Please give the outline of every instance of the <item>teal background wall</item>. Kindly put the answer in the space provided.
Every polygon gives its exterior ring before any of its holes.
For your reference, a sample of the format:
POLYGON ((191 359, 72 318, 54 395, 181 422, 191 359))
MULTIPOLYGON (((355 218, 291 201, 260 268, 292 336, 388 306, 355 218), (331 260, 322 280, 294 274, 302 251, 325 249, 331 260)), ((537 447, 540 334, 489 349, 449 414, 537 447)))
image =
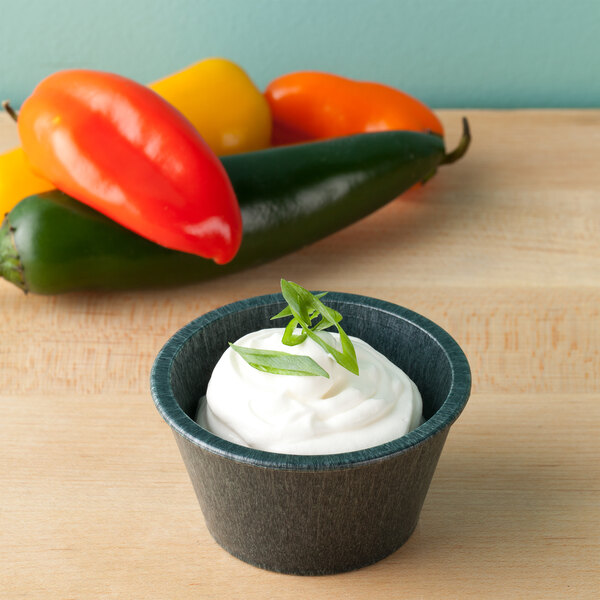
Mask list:
POLYGON ((42 77, 60 68, 83 67, 115 71, 145 83, 202 58, 216 55, 228 57, 240 63, 261 87, 280 74, 299 69, 327 70, 357 78, 377 80, 398 86, 436 107, 600 107, 600 0, 310 0, 0 0, 0 95, 18 105, 42 77))

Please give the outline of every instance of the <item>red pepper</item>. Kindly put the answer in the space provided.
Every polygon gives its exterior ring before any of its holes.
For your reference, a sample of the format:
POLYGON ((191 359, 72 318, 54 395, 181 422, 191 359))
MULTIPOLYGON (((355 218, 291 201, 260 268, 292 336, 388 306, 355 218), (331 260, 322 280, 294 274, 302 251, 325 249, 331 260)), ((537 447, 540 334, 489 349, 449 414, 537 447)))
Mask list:
POLYGON ((241 214, 233 188, 220 161, 184 116, 154 92, 143 86, 118 75, 88 70, 69 70, 55 73, 41 82, 23 105, 19 115, 18 126, 23 147, 34 169, 60 189, 142 236, 163 246, 213 259, 220 264, 231 261, 241 244, 242 228, 241 214))
POLYGON ((303 142, 369 132, 392 130, 409 130, 426 133, 434 133, 443 137, 444 131, 441 122, 426 105, 402 91, 380 83, 357 81, 329 73, 306 71, 286 74, 272 81, 264 93, 270 106, 273 119, 272 141, 274 145, 303 142))

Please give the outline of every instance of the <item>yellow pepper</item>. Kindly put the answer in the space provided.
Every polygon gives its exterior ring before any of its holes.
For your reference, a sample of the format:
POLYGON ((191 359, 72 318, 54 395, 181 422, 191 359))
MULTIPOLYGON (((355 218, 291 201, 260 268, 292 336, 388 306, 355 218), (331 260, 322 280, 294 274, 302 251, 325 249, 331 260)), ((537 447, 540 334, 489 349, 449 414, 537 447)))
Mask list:
POLYGON ((221 156, 263 149, 270 145, 271 121, 270 111, 267 101, 242 68, 231 61, 221 58, 211 58, 199 62, 181 71, 150 85, 152 89, 172 104, 190 120, 216 154, 221 156))
MULTIPOLYGON (((186 116, 217 155, 225 155, 258 150, 268 146, 271 134, 271 118, 268 103, 242 68, 231 61, 221 58, 211 58, 196 63, 149 86, 186 116)), ((9 211, 24 197, 53 189, 53 185, 33 172, 22 149, 16 148, 0 155, 0 222, 5 213, 9 211)))
POLYGON ((5 213, 8 213, 19 201, 27 196, 47 191, 54 189, 54 185, 45 179, 39 177, 31 170, 25 154, 22 149, 19 147, 0 155, 0 222, 4 217, 5 213))

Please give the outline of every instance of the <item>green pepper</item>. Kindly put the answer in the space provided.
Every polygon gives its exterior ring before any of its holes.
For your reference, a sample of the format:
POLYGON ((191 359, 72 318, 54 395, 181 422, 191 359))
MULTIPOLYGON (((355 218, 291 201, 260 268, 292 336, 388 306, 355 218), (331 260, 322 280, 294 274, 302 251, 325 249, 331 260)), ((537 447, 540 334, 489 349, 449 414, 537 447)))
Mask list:
POLYGON ((56 190, 25 198, 7 214, 0 228, 0 275, 27 292, 54 294, 83 289, 130 289, 178 285, 202 281, 269 261, 320 239, 358 220, 389 202, 415 184, 432 176, 439 165, 456 161, 466 150, 471 136, 465 119, 463 137, 456 151, 446 155, 442 138, 436 135, 402 131, 363 134, 230 156, 221 158, 239 200, 243 221, 243 238, 240 250, 232 261, 224 265, 193 255, 167 249, 138 236, 90 208, 56 190))

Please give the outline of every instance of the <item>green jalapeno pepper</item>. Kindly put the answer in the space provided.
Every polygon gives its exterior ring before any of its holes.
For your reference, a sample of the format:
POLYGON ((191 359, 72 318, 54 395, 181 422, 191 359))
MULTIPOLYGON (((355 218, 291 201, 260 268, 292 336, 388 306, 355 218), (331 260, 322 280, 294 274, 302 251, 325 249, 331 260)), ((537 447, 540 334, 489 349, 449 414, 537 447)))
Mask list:
POLYGON ((465 119, 463 138, 454 153, 446 154, 442 138, 436 135, 404 131, 393 131, 363 134, 224 157, 222 161, 234 187, 242 211, 243 237, 239 252, 229 264, 217 265, 211 260, 165 248, 139 236, 57 190, 25 198, 7 214, 0 228, 0 275, 25 291, 42 294, 55 294, 84 289, 112 290, 172 286, 202 281, 269 261, 316 241, 358 220, 381 207, 415 184, 432 176, 439 165, 453 162, 463 155, 471 139, 465 119))

